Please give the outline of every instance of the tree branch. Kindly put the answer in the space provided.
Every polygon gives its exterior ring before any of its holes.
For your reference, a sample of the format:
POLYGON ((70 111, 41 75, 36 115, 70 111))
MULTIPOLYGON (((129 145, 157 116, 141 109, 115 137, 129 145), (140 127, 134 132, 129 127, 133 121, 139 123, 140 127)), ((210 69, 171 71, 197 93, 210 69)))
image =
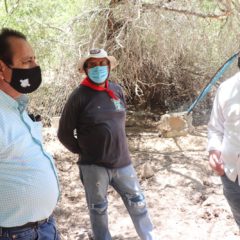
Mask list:
POLYGON ((7 15, 8 13, 8 9, 7 0, 4 0, 5 8, 7 15))
POLYGON ((10 12, 8 13, 11 15, 12 15, 14 11, 18 8, 20 0, 17 0, 16 4, 14 4, 14 5, 10 12))
POLYGON ((197 12, 194 12, 186 10, 180 9, 170 8, 163 5, 159 5, 153 4, 144 3, 143 5, 142 3, 142 9, 145 10, 149 10, 158 9, 166 11, 179 13, 181 14, 194 16, 202 18, 208 18, 215 19, 224 18, 230 16, 232 13, 232 11, 228 9, 223 13, 218 15, 216 14, 205 14, 197 12))

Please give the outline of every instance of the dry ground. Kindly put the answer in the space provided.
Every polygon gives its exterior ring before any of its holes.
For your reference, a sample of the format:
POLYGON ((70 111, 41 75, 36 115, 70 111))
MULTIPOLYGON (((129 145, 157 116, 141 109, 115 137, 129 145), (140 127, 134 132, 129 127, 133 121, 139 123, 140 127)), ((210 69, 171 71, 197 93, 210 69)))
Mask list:
MULTIPOLYGON (((159 138, 157 133, 142 127, 135 128, 128 128, 127 131, 133 164, 135 165, 141 184, 145 194, 150 214, 158 235, 161 240, 214 240, 225 239, 232 240, 237 239, 238 230, 233 220, 228 206, 222 194, 221 182, 219 177, 213 175, 208 166, 206 149, 206 127, 202 126, 197 128, 194 134, 183 137, 172 139, 159 138)), ((56 138, 56 128, 45 128, 44 133, 45 143, 48 150, 54 155, 59 173, 62 191, 62 197, 55 211, 59 230, 63 240, 86 240, 90 238, 91 233, 87 208, 85 200, 83 187, 79 179, 79 174, 77 164, 77 156, 70 153, 60 144, 56 138)), ((131 240, 136 240, 138 239, 131 221, 121 200, 111 187, 109 189, 109 223, 110 229, 113 239, 118 240, 126 239, 131 240)))

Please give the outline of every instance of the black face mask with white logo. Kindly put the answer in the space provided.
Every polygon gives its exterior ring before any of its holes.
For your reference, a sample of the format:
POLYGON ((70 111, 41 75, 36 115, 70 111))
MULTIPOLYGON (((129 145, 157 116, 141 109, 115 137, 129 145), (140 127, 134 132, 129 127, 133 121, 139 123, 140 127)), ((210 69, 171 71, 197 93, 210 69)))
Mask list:
POLYGON ((24 94, 31 93, 35 91, 41 85, 42 79, 41 74, 41 70, 39 66, 36 66, 36 67, 28 69, 13 68, 9 67, 11 70, 12 68, 12 76, 10 84, 9 82, 8 82, 12 88, 13 88, 18 92, 24 94))

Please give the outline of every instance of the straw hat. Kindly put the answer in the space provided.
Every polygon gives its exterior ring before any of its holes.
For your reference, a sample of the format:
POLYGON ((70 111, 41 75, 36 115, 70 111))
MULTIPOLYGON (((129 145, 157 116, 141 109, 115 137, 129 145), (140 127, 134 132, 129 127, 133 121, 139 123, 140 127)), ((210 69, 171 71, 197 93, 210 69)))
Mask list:
POLYGON ((86 57, 80 58, 78 66, 78 68, 80 72, 80 73, 84 73, 84 69, 83 68, 84 64, 88 59, 93 58, 107 58, 110 62, 111 69, 115 68, 117 66, 117 62, 116 58, 112 56, 108 56, 107 52, 103 49, 91 49, 88 56, 86 57))

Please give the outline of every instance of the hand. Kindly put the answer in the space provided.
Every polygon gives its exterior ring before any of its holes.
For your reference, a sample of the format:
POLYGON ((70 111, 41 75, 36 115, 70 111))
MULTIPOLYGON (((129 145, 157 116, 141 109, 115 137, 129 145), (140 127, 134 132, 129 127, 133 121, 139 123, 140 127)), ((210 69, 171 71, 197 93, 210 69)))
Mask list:
POLYGON ((221 152, 216 150, 213 150, 209 152, 209 164, 212 169, 216 174, 220 176, 224 175, 224 165, 222 161, 220 160, 221 152))

